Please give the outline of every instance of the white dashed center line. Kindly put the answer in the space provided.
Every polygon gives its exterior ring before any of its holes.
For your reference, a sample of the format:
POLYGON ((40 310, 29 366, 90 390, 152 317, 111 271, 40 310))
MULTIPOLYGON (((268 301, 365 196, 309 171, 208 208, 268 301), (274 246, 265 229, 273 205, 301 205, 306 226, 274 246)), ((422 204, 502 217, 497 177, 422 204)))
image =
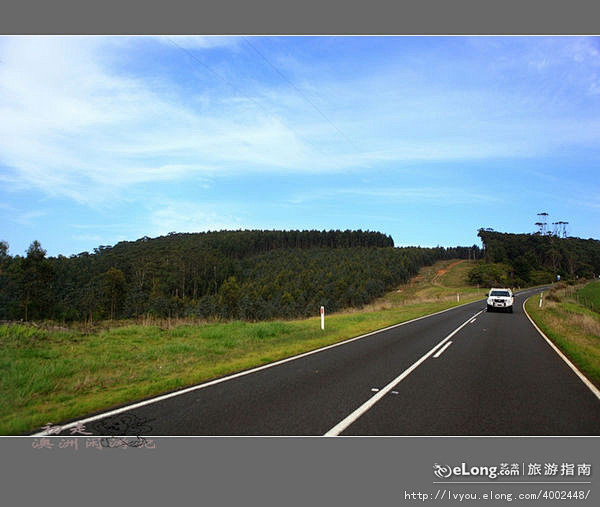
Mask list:
POLYGON ((437 358, 452 344, 452 341, 449 341, 432 357, 437 358))
POLYGON ((359 407, 326 433, 325 436, 336 436, 340 434, 370 409, 382 398, 394 388, 397 384, 403 380, 428 358, 437 352, 442 347, 457 333, 471 321, 475 317, 479 316, 485 310, 482 310, 468 319, 451 333, 442 340, 429 351, 392 381, 359 407))

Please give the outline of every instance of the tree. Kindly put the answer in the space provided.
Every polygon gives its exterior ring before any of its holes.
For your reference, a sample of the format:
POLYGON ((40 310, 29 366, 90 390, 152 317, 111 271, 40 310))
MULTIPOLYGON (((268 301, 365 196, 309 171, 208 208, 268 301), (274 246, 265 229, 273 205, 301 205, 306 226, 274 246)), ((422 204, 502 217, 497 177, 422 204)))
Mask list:
POLYGON ((103 274, 103 280, 102 287, 105 298, 109 305, 110 319, 112 320, 120 306, 126 291, 125 277, 122 271, 112 266, 108 271, 103 274))
MULTIPOLYGON (((466 247, 448 248, 394 247, 392 238, 373 231, 268 231, 246 230, 197 233, 176 233, 156 238, 145 237, 135 241, 124 241, 112 246, 100 246, 91 253, 84 252, 70 257, 47 258, 39 242, 32 243, 26 257, 8 257, 8 245, 0 244, 0 297, 0 318, 34 318, 40 316, 68 319, 119 318, 151 312, 157 316, 194 315, 213 317, 264 319, 313 315, 324 302, 329 310, 363 304, 413 277, 421 267, 442 259, 470 257, 470 249, 466 247), (54 269, 54 275, 46 279, 42 276, 47 262, 54 269)), ((600 253, 581 248, 574 267, 581 270, 581 256, 592 266, 600 266, 600 253)), ((514 247, 505 246, 506 255, 512 259, 514 247)), ((491 238, 489 250, 502 243, 491 238)))
POLYGON ((11 266, 15 265, 8 253, 9 247, 8 243, 4 241, 0 241, 0 319, 8 319, 11 315, 11 307, 14 300, 14 296, 15 292, 14 287, 14 278, 11 272, 11 266), (12 292, 13 298, 10 297, 12 292))
POLYGON ((0 241, 0 273, 1 275, 1 270, 2 268, 9 259, 10 257, 8 254, 9 247, 8 243, 4 241, 0 241))
POLYGON ((223 284, 219 292, 219 304, 222 315, 226 317, 233 318, 237 317, 239 312, 240 292, 240 287, 235 277, 229 277, 223 284))
POLYGON ((36 239, 28 248, 26 257, 22 260, 22 265, 19 295, 20 304, 23 309, 24 320, 27 321, 32 317, 37 318, 51 317, 54 294, 53 289, 54 269, 49 260, 45 258, 46 252, 41 245, 36 239))

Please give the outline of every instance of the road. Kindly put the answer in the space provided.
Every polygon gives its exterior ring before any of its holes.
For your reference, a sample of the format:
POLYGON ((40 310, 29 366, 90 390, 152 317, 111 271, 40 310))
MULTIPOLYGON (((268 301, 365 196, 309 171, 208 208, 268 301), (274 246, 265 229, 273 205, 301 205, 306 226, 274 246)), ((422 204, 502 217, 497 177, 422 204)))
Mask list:
MULTIPOLYGON (((487 313, 484 301, 475 302, 268 367, 169 395, 158 401, 148 400, 134 408, 125 408, 111 415, 79 420, 87 432, 97 435, 297 435, 553 435, 600 435, 600 401, 548 344, 529 321, 522 308, 523 301, 535 291, 528 290, 516 296, 514 313, 487 313)), ((63 426, 63 435, 71 435, 73 424, 63 426)))

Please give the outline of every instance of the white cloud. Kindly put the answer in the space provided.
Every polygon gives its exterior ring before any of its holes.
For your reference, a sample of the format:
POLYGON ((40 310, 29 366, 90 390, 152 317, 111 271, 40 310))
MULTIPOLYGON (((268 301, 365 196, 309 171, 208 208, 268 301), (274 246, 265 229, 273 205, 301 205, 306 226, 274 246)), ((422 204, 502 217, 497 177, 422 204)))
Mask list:
POLYGON ((414 202, 434 204, 442 206, 447 205, 498 203, 503 201, 501 197, 475 192, 461 188, 451 188, 445 187, 393 187, 385 188, 367 187, 337 188, 322 190, 315 190, 311 192, 297 194, 290 199, 290 203, 297 204, 321 200, 325 198, 333 199, 337 197, 354 197, 383 199, 403 202, 414 202))
POLYGON ((242 220, 223 210, 217 210, 215 205, 202 205, 195 203, 180 201, 168 201, 159 205, 155 204, 152 208, 149 219, 150 221, 151 236, 158 236, 167 234, 173 231, 182 231, 197 232, 211 230, 238 229, 242 227, 242 220))
POLYGON ((21 225, 29 226, 33 224, 37 219, 48 215, 48 212, 44 210, 31 210, 29 211, 15 214, 12 218, 13 221, 21 225))
MULTIPOLYGON (((310 149, 278 118, 258 110, 252 103, 246 110, 223 103, 224 111, 204 114, 166 92, 161 92, 155 81, 125 76, 113 70, 101 39, 76 38, 19 37, 0 39, 0 162, 9 169, 0 176, 3 180, 35 185, 52 195, 65 195, 81 202, 96 202, 115 197, 115 192, 132 184, 176 179, 191 175, 258 166, 265 169, 298 167, 311 159, 310 149)), ((207 47, 218 42, 199 43, 207 47)))
POLYGON ((580 37, 569 38, 571 43, 566 46, 569 53, 574 60, 580 63, 585 62, 597 67, 600 66, 600 39, 596 38, 580 37))
MULTIPOLYGON (((136 43, 158 40, 176 50, 168 38, 26 37, 0 37, 0 171, 0 180, 11 187, 36 186, 53 196, 65 196, 83 203, 101 203, 132 194, 133 187, 142 183, 205 178, 240 172, 331 172, 363 168, 375 164, 421 160, 473 159, 550 153, 558 141, 592 143, 598 138, 595 122, 564 114, 571 104, 564 105, 555 118, 540 117, 546 95, 459 87, 450 88, 427 82, 411 70, 395 67, 387 74, 378 66, 377 73, 339 80, 331 69, 325 77, 307 72, 307 62, 300 62, 290 77, 331 121, 326 121, 289 83, 279 79, 268 83, 258 81, 246 88, 242 79, 232 88, 215 78, 208 88, 203 80, 191 89, 180 88, 176 76, 152 72, 134 74, 130 67, 136 64, 136 43)), ((179 47, 208 51, 219 48, 242 51, 241 39, 229 37, 170 37, 179 47)), ((598 57, 594 40, 574 39, 563 51, 571 60, 589 62, 598 57)), ((181 53, 181 75, 210 74, 181 53)), ((295 64, 292 56, 273 56, 277 66, 287 58, 289 69, 295 64)), ((597 88, 597 79, 585 85, 592 94, 597 88)), ((559 103, 552 95, 546 101, 553 106, 559 103)), ((541 51, 539 61, 548 58, 548 51, 541 51)), ((228 79, 236 73, 229 68, 228 79)))

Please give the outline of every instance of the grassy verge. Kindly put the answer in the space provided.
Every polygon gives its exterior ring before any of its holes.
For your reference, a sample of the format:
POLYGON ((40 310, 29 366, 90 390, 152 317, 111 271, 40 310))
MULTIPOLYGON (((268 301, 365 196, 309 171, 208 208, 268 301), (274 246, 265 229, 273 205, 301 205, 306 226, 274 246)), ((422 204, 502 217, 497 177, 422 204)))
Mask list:
POLYGON ((539 305, 540 295, 532 296, 526 303, 526 310, 539 327, 594 385, 600 388, 600 315, 579 303, 575 297, 576 292, 569 288, 559 287, 544 294, 543 304, 540 310, 539 305))
POLYGON ((49 326, 0 325, 0 435, 26 433, 49 422, 53 424, 125 403, 198 383, 281 359, 481 298, 485 291, 461 286, 460 275, 452 274, 458 286, 445 287, 440 280, 454 269, 463 269, 463 265, 446 262, 426 269, 419 280, 397 290, 364 309, 347 311, 326 316, 326 331, 320 331, 320 318, 252 323, 240 322, 218 323, 163 323, 159 325, 137 324, 113 326, 102 325, 93 331, 80 328, 65 329, 49 326), (460 303, 456 297, 456 292, 461 292, 460 303))
POLYGON ((592 310, 600 314, 600 281, 595 281, 587 284, 579 290, 578 290, 576 294, 576 298, 579 303, 592 310))

